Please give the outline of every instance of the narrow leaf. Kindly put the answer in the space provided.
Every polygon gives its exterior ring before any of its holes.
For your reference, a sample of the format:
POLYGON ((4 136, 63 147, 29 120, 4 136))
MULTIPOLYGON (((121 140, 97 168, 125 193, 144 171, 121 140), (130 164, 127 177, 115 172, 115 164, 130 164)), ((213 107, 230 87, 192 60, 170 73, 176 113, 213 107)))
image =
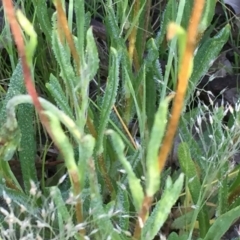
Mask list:
POLYGON ((163 102, 160 103, 157 113, 156 113, 154 122, 150 136, 149 145, 148 143, 147 152, 146 163, 147 169, 146 190, 147 196, 153 196, 159 188, 160 182, 159 170, 158 163, 158 155, 159 149, 165 130, 165 128, 167 123, 168 103, 169 105, 170 98, 166 98, 163 102))
POLYGON ((39 23, 41 28, 45 35, 48 40, 50 40, 51 36, 51 22, 49 17, 47 5, 45 0, 34 0, 34 4, 36 9, 36 14, 38 23, 39 23))
POLYGON ((74 155, 73 147, 63 130, 60 124, 60 122, 57 116, 53 113, 49 111, 44 111, 44 113, 49 119, 49 121, 52 133, 53 140, 54 142, 61 151, 63 158, 65 161, 66 166, 68 170, 68 171, 77 170, 77 166, 75 162, 74 155))
POLYGON ((95 223, 98 230, 94 236, 96 237, 93 239, 107 239, 122 240, 121 235, 114 230, 114 227, 110 219, 110 214, 106 212, 101 201, 98 201, 101 199, 96 198, 92 198, 91 201, 91 205, 90 207, 92 212, 92 216, 94 223, 95 223))
POLYGON ((179 178, 178 178, 174 184, 172 184, 172 180, 169 178, 167 179, 167 183, 162 197, 158 202, 149 218, 147 219, 146 223, 143 228, 141 238, 142 240, 149 239, 154 239, 154 238, 157 234, 169 215, 171 209, 179 197, 180 194, 182 190, 184 178, 184 174, 180 174, 179 178))
POLYGON ((185 143, 181 143, 178 148, 178 154, 180 165, 182 170, 185 174, 187 179, 187 183, 194 203, 198 208, 199 214, 198 216, 200 232, 201 236, 205 236, 207 232, 210 225, 209 223, 209 219, 207 210, 205 204, 203 206, 199 206, 200 202, 201 185, 197 170, 194 163, 191 158, 190 151, 188 145, 185 143))
POLYGON ((173 9, 173 0, 169 0, 167 3, 166 8, 162 16, 161 25, 160 31, 158 32, 155 40, 156 44, 156 45, 159 49, 163 41, 166 33, 167 27, 169 23, 170 22, 174 20, 172 15, 173 9))
POLYGON ((81 188, 83 189, 84 188, 85 178, 87 173, 86 171, 86 167, 88 159, 93 155, 93 152, 95 144, 95 139, 94 137, 90 135, 87 135, 82 138, 80 143, 79 144, 79 157, 78 166, 80 177, 80 183, 82 186, 81 188))
POLYGON ((29 192, 31 187, 30 182, 30 180, 34 181, 36 185, 37 181, 38 182, 35 162, 36 160, 36 147, 35 132, 35 128, 33 123, 35 115, 35 112, 33 106, 29 104, 26 104, 19 106, 17 114, 18 120, 18 124, 22 135, 20 144, 19 159, 21 166, 21 170, 24 186, 26 192, 29 192))
POLYGON ((68 103, 65 93, 64 93, 62 88, 58 80, 55 76, 51 74, 50 77, 49 83, 46 84, 47 89, 48 89, 55 101, 59 108, 63 111, 70 117, 73 119, 74 118, 72 112, 72 111, 68 103))
POLYGON ((129 227, 129 219, 126 215, 129 214, 129 208, 130 206, 128 198, 128 193, 126 189, 125 190, 125 185, 121 186, 121 184, 118 188, 116 200, 115 209, 120 212, 119 213, 117 216, 119 221, 119 226, 122 230, 127 231, 128 231, 129 227), (123 217, 124 215, 125 215, 125 217, 123 217))
MULTIPOLYGON (((74 225, 72 221, 72 217, 69 211, 66 206, 66 204, 63 199, 60 191, 58 187, 54 186, 55 187, 51 187, 50 192, 52 196, 52 197, 57 209, 58 221, 60 231, 63 229, 66 224, 70 225, 71 228, 74 229, 74 225)), ((78 235, 77 231, 76 234, 77 235, 78 235)), ((74 238, 77 239, 79 238, 74 238)))
POLYGON ((200 33, 203 33, 209 26, 212 20, 215 13, 216 1, 205 1, 205 7, 203 13, 203 14, 199 28, 200 33))
POLYGON ((117 133, 111 130, 108 130, 108 134, 110 134, 113 144, 113 146, 119 159, 119 160, 122 164, 128 176, 128 179, 129 185, 133 199, 133 203, 135 207, 136 211, 139 211, 141 208, 144 196, 143 189, 140 183, 140 179, 138 179, 132 169, 132 167, 130 163, 127 160, 124 154, 124 146, 123 142, 117 133))
POLYGON ((59 38, 58 33, 56 29, 57 28, 55 20, 56 16, 54 14, 53 16, 53 25, 54 27, 52 33, 52 45, 54 54, 59 65, 61 70, 60 75, 63 79, 68 92, 67 93, 71 92, 70 89, 73 89, 73 83, 76 82, 76 78, 75 73, 73 67, 71 63, 70 56, 70 52, 66 50, 68 49, 67 46, 62 44, 59 38))
POLYGON ((189 85, 189 89, 185 100, 189 99, 191 94, 192 94, 193 90, 198 82, 201 78, 208 70, 211 63, 214 59, 216 59, 224 44, 225 44, 229 37, 230 30, 230 26, 226 25, 217 35, 203 43, 203 45, 199 48, 197 53, 195 57, 194 58, 194 62, 193 71, 189 82, 193 83, 189 85))
POLYGON ((218 192, 218 214, 221 215, 226 212, 227 212, 228 208, 228 178, 226 173, 227 173, 229 168, 229 164, 230 163, 226 162, 221 167, 219 175, 219 182, 220 184, 218 192))
POLYGON ((230 227, 236 219, 240 217, 240 206, 239 206, 235 208, 220 216, 219 216, 210 228, 207 234, 204 239, 205 240, 219 240, 230 227))
POLYGON ((24 83, 22 68, 22 65, 20 61, 19 61, 10 79, 10 81, 7 93, 4 100, 3 105, 0 111, 0 127, 5 122, 6 118, 6 106, 8 101, 14 96, 25 93, 26 91, 26 89, 24 83))
POLYGON ((86 47, 85 62, 87 66, 88 81, 92 80, 95 75, 96 75, 99 65, 98 51, 96 45, 93 35, 91 27, 87 32, 86 37, 86 47))
POLYGON ((118 90, 119 78, 119 55, 120 53, 115 50, 116 49, 111 48, 110 61, 110 71, 108 80, 107 85, 104 96, 103 101, 99 123, 98 136, 96 144, 96 153, 98 154, 102 153, 103 149, 103 142, 104 132, 106 129, 110 116, 111 111, 114 104, 116 100, 117 90, 118 90))

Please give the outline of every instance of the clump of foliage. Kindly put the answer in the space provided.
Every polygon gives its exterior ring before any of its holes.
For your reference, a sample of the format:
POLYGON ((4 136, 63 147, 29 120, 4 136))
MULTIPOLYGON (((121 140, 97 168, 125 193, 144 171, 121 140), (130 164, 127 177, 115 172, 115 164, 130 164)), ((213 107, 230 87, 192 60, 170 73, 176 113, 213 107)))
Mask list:
POLYGON ((0 185, 2 198, 0 235, 2 239, 153 239, 157 236, 161 239, 220 239, 240 215, 239 194, 239 167, 229 164, 239 146, 239 108, 230 108, 232 115, 227 131, 223 121, 227 111, 222 107, 212 109, 200 104, 197 109, 185 110, 191 101, 195 87, 208 70, 211 63, 218 55, 230 35, 230 26, 226 25, 213 37, 209 32, 215 9, 215 1, 193 0, 168 1, 161 4, 159 26, 155 27, 152 23, 155 7, 151 1, 138 0, 134 1, 66 1, 54 0, 52 4, 42 0, 34 0, 30 2, 19 1, 17 5, 23 9, 14 11, 11 1, 2 0, 7 20, 2 35, 3 39, 12 33, 13 41, 6 41, 4 46, 10 62, 5 74, 11 73, 7 89, 0 84, 2 97, 0 109, 0 185), (53 144, 59 151, 53 162, 56 166, 52 176, 45 177, 46 157, 53 144), (165 167, 176 136, 180 136, 181 142, 177 149, 179 168, 165 167), (90 23, 92 18, 101 19, 105 26, 104 42, 100 44, 90 23), (36 160, 40 145, 41 169, 36 168, 36 160), (11 162, 16 158, 21 167, 14 172, 11 162), (201 126, 207 112, 209 121, 206 129, 201 126), (93 81, 95 85, 96 97, 90 97, 93 81), (20 58, 15 57, 16 51, 14 41, 20 58), (165 67, 159 59, 167 61, 165 67), (197 129, 197 137, 192 136, 197 129), (20 178, 16 175, 20 170, 20 178), (169 113, 171 100, 172 107, 169 113))

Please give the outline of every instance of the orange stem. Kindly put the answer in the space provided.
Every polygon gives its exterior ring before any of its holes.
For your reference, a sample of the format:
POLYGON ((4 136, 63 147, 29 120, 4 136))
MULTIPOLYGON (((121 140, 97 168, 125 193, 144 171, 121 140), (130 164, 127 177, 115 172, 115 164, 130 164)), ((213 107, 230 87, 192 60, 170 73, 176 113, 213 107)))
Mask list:
POLYGON ((59 31, 61 41, 62 41, 61 32, 62 31, 63 31, 66 37, 67 42, 71 51, 71 53, 76 63, 77 69, 77 74, 80 75, 80 59, 75 46, 74 42, 73 37, 69 29, 67 19, 65 14, 60 0, 57 0, 56 3, 55 8, 56 6, 58 21, 58 27, 61 27, 57 30, 59 31))
MULTIPOLYGON (((198 31, 197 31, 199 23, 201 19, 202 12, 204 7, 205 0, 195 0, 187 32, 187 36, 186 47, 183 56, 182 64, 181 64, 179 73, 177 78, 179 79, 176 93, 173 104, 172 112, 172 116, 169 122, 167 131, 163 141, 163 143, 158 156, 159 170, 160 174, 163 169, 168 155, 171 149, 174 136, 176 132, 181 113, 188 84, 189 74, 189 69, 191 65, 191 62, 193 58, 193 54, 197 40, 198 31)), ((147 218, 148 213, 152 203, 152 196, 145 196, 141 209, 138 215, 138 220, 136 223, 134 235, 134 239, 140 239, 141 234, 141 230, 147 218)))
POLYGON ((185 52, 184 51, 182 63, 180 67, 180 71, 178 75, 178 84, 176 94, 173 103, 172 112, 172 116, 169 122, 166 134, 162 144, 158 158, 159 168, 159 173, 163 170, 169 153, 171 149, 174 137, 177 130, 178 125, 181 114, 182 108, 184 104, 184 100, 188 84, 189 76, 189 70, 193 56, 194 51, 197 40, 198 31, 197 31, 201 18, 205 2, 205 0, 195 0, 193 9, 187 32, 187 36, 185 52))

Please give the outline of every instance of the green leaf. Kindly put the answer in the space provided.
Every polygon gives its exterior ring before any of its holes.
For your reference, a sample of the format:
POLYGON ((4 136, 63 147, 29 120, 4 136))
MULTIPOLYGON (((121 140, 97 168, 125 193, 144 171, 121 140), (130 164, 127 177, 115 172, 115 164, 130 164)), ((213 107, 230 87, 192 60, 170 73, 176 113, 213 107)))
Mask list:
POLYGON ((141 240, 150 239, 154 239, 154 238, 167 219, 171 210, 171 209, 179 197, 180 194, 182 190, 184 178, 184 174, 180 174, 180 175, 174 184, 173 184, 171 179, 168 176, 165 189, 161 198, 157 203, 152 213, 148 219, 147 220, 142 230, 141 240))
POLYGON ((3 176, 8 181, 13 181, 16 186, 21 189, 9 166, 9 164, 5 162, 11 160, 16 150, 20 143, 21 137, 21 133, 18 127, 15 117, 7 116, 8 113, 6 109, 6 106, 10 99, 19 94, 25 93, 25 87, 24 82, 21 62, 19 61, 11 77, 7 93, 2 105, 0 113, 0 155, 1 165, 0 170, 2 178, 3 176), (7 123, 3 123, 8 119, 7 123))
POLYGON ((165 37, 166 32, 168 24, 172 21, 174 20, 172 13, 173 13, 173 5, 174 1, 173 0, 169 0, 167 3, 166 8, 162 16, 161 25, 160 31, 157 34, 157 35, 155 39, 156 45, 159 49, 165 37))
MULTIPOLYGON (((162 64, 158 61, 158 58, 153 64, 154 67, 153 68, 154 75, 157 76, 155 77, 161 81, 163 81, 163 73, 162 66, 163 68, 162 64)), ((157 88, 159 88, 160 83, 158 83, 157 88)))
POLYGON ((219 183, 218 196, 218 215, 222 215, 223 213, 227 212, 228 208, 228 178, 226 173, 227 173, 229 168, 229 164, 228 162, 224 162, 223 167, 222 165, 220 171, 219 175, 220 175, 218 180, 220 184, 219 183))
POLYGON ((51 36, 51 22, 49 17, 47 5, 45 0, 34 0, 34 5, 36 10, 37 22, 39 23, 42 30, 46 36, 47 40, 50 40, 51 36))
POLYGON ((125 216, 129 214, 129 208, 130 206, 128 198, 128 193, 126 189, 125 190, 125 185, 119 185, 118 188, 116 199, 115 207, 116 211, 119 211, 118 215, 117 213, 118 223, 120 228, 125 231, 128 231, 129 227, 129 218, 124 216, 125 214, 125 216))
MULTIPOLYGON (((0 149, 0 177, 2 180, 3 178, 5 182, 9 184, 7 185, 10 186, 19 190, 20 191, 22 191, 22 189, 17 180, 10 167, 8 162, 3 158, 2 157, 2 149, 0 149)), ((11 157, 14 152, 15 148, 11 149, 11 157)), ((6 157, 6 152, 5 155, 4 157, 6 157)))
MULTIPOLYGON (((94 234, 94 239, 107 239, 109 236, 109 239, 119 240, 122 239, 120 234, 115 231, 114 232, 114 227, 111 221, 111 214, 114 214, 112 210, 110 212, 106 212, 102 200, 102 196, 100 193, 100 188, 98 183, 97 174, 95 170, 95 165, 93 160, 89 158, 88 163, 88 176, 90 187, 91 194, 90 195, 91 200, 89 210, 91 210, 90 213, 93 225, 91 225, 99 230, 94 234)), ((93 237, 92 235, 91 238, 93 237)))
POLYGON ((80 184, 82 185, 81 188, 84 188, 84 186, 86 175, 86 165, 88 160, 93 154, 93 152, 95 144, 95 138, 90 135, 85 135, 81 140, 81 141, 79 144, 79 157, 78 166, 80 177, 80 184))
MULTIPOLYGON (((144 7, 146 7, 145 2, 145 0, 140 0, 139 2, 139 6, 138 11, 134 17, 134 18, 130 19, 131 23, 128 28, 127 26, 127 31, 124 37, 125 41, 127 40, 132 32, 134 27, 136 26, 140 28, 142 27, 139 24, 141 15, 142 13, 142 17, 145 18, 143 10, 144 10, 144 7)), ((139 49, 144 47, 137 44, 141 41, 136 41, 135 46, 137 51, 140 57, 141 56, 142 56, 141 52, 139 52, 139 50, 143 51, 143 49, 139 49)), ((141 36, 144 31, 138 31, 137 38, 138 39, 142 39, 142 37, 141 36)), ((142 26, 143 28, 145 27, 143 26, 142 26)), ((140 30, 139 28, 138 30, 140 30)))
POLYGON ((146 188, 146 192, 149 197, 153 196, 159 188, 160 183, 160 179, 158 163, 158 156, 159 148, 163 138, 167 121, 168 106, 170 99, 171 98, 167 98, 162 102, 160 104, 157 113, 156 113, 154 122, 150 136, 150 138, 147 149, 146 165, 147 169, 146 188))
POLYGON ((185 29, 187 29, 187 28, 189 24, 189 19, 191 15, 193 6, 194 5, 194 1, 192 0, 189 1, 189 0, 184 4, 184 8, 183 17, 181 22, 181 26, 185 29))
POLYGON ((146 65, 146 71, 144 71, 146 82, 145 87, 146 85, 146 110, 148 127, 149 131, 150 131, 153 125, 155 113, 156 113, 156 103, 157 99, 156 90, 155 71, 154 69, 156 66, 155 62, 156 64, 159 55, 158 50, 153 39, 150 39, 147 44, 148 52, 147 57, 145 61, 146 65))
POLYGON ((132 169, 132 167, 130 163, 127 160, 124 154, 124 146, 123 142, 117 133, 109 129, 107 133, 110 134, 113 144, 115 150, 119 160, 122 164, 128 176, 128 179, 129 185, 133 199, 133 203, 137 212, 141 209, 144 196, 143 189, 140 183, 140 179, 138 179, 132 169))
POLYGON ((217 57, 223 46, 227 41, 229 37, 230 31, 230 25, 226 25, 217 35, 212 38, 211 38, 204 42, 202 46, 200 46, 196 55, 194 58, 194 62, 193 71, 190 80, 191 84, 189 85, 189 89, 187 93, 187 95, 185 99, 188 100, 193 92, 193 90, 198 82, 201 78, 207 72, 212 61, 217 58, 217 57))
POLYGON ((19 61, 10 79, 10 81, 7 93, 3 102, 3 104, 0 113, 0 126, 2 126, 6 119, 6 106, 8 101, 14 96, 25 93, 26 92, 26 88, 25 88, 21 62, 19 61))
MULTIPOLYGON (((135 90, 134 91, 133 84, 134 81, 131 81, 131 78, 128 73, 126 67, 124 73, 125 79, 126 85, 125 83, 126 88, 124 90, 125 93, 128 92, 130 93, 135 105, 135 109, 129 114, 132 115, 128 118, 126 115, 127 110, 125 110, 125 120, 126 118, 128 123, 128 119, 131 119, 136 111, 136 112, 138 119, 139 130, 142 139, 144 138, 143 136, 145 128, 146 117, 144 103, 145 102, 144 99, 142 100, 142 104, 137 100, 137 96, 138 97, 136 93, 138 92, 139 86, 136 86, 135 90)), ((145 68, 144 66, 142 70, 139 74, 139 79, 145 83, 145 68)), ((142 84, 143 90, 146 84, 142 84)), ((132 106, 129 106, 127 107, 131 109, 129 110, 132 110, 132 106)), ((130 97, 127 101, 130 101, 130 105, 131 104, 130 97)), ((144 94, 143 92, 142 97, 143 98, 144 98, 144 94)))
POLYGON ((65 161, 66 166, 69 172, 70 171, 74 170, 73 171, 77 170, 77 166, 74 158, 74 154, 73 147, 68 138, 64 132, 60 124, 58 117, 52 112, 48 111, 44 111, 44 114, 48 117, 52 135, 54 143, 55 143, 63 156, 63 158, 65 161))
POLYGON ((107 4, 106 6, 106 10, 108 13, 106 17, 106 22, 105 20, 106 26, 106 28, 109 36, 111 37, 112 45, 115 49, 118 46, 124 46, 123 38, 119 37, 121 33, 120 34, 120 30, 118 26, 118 21, 115 15, 115 10, 114 12, 113 5, 111 4, 107 4))
POLYGON ((179 240, 179 237, 177 233, 173 232, 168 236, 168 240, 179 240))
POLYGON ((205 1, 205 5, 204 10, 202 15, 200 24, 199 29, 200 33, 203 33, 209 26, 212 20, 215 13, 216 1, 205 1))
POLYGON ((189 238, 188 234, 184 234, 179 236, 177 233, 173 232, 168 236, 168 240, 188 240, 189 238))
POLYGON ((34 29, 32 24, 20 10, 16 10, 16 15, 19 23, 23 30, 23 31, 28 37, 25 38, 25 54, 26 58, 25 60, 28 66, 28 67, 32 67, 33 65, 32 63, 34 54, 37 46, 37 35, 34 29), (29 40, 26 40, 27 39, 29 40))
POLYGON ((178 148, 178 156, 180 165, 182 170, 185 174, 187 179, 187 183, 194 203, 197 207, 197 211, 199 211, 198 218, 201 237, 204 237, 207 232, 210 225, 209 222, 208 213, 206 207, 206 205, 200 201, 202 189, 201 188, 201 184, 200 179, 199 179, 197 170, 193 161, 192 160, 190 152, 189 147, 186 143, 181 143, 178 148), (203 206, 200 205, 203 204, 203 206))
POLYGON ((75 91, 79 91, 81 96, 80 105, 80 111, 78 114, 78 125, 83 133, 86 122, 86 117, 88 109, 88 91, 90 81, 94 78, 97 72, 99 65, 98 51, 96 45, 92 32, 92 31, 91 27, 87 32, 86 38, 87 42, 86 47, 83 64, 81 65, 80 74, 80 80, 76 87, 75 86, 75 91))
POLYGON ((61 70, 60 75, 63 79, 66 89, 66 93, 68 94, 72 94, 72 90, 74 89, 73 84, 73 83, 77 82, 75 73, 73 67, 71 63, 70 55, 70 51, 68 49, 67 45, 63 45, 60 40, 56 28, 57 28, 56 21, 56 15, 53 15, 53 21, 52 40, 52 48, 57 61, 59 65, 61 70))
POLYGON ((144 60, 145 64, 146 62, 147 71, 149 67, 151 69, 152 67, 153 61, 154 63, 157 58, 158 60, 159 54, 158 49, 156 45, 156 41, 153 40, 155 39, 150 38, 147 43, 147 51, 148 53, 145 59, 144 60))
MULTIPOLYGON (((165 83, 161 84, 161 89, 160 98, 162 102, 165 97, 166 97, 167 88, 170 77, 170 73, 172 66, 173 59, 175 59, 175 61, 179 62, 175 53, 176 51, 177 53, 177 40, 175 37, 171 42, 169 47, 170 53, 169 51, 164 77, 164 82, 165 83)), ((172 14, 172 19, 176 24, 181 25, 181 22, 183 18, 187 16, 189 19, 189 15, 185 15, 184 12, 185 7, 190 5, 191 3, 191 1, 186 4, 186 0, 180 0, 177 7, 177 3, 176 1, 172 1, 172 6, 169 14, 172 14), (175 17, 175 14, 176 15, 178 16, 175 17)), ((177 72, 176 66, 175 68, 175 72, 177 72)), ((165 47, 162 47, 162 49, 165 49, 165 47)), ((175 86, 177 84, 173 82, 175 86)))
POLYGON ((13 202, 18 205, 21 204, 29 211, 27 212, 33 214, 33 216, 36 216, 39 210, 35 201, 31 201, 31 197, 30 199, 28 194, 27 196, 25 193, 14 190, 9 188, 5 186, 5 181, 3 184, 3 179, 1 179, 0 182, 0 194, 1 198, 3 196, 3 192, 5 192, 6 196, 10 198, 12 201, 13 202))
POLYGON ((108 79, 106 88, 101 109, 101 113, 99 123, 98 136, 96 144, 96 152, 97 154, 101 154, 103 150, 103 142, 104 132, 106 129, 110 116, 113 107, 116 100, 117 93, 119 81, 119 54, 121 54, 114 49, 112 47, 111 49, 109 69, 110 68, 109 78, 108 79))
POLYGON ((101 200, 96 197, 92 197, 91 202, 91 204, 90 208, 92 213, 92 216, 95 226, 98 230, 93 236, 94 236, 94 239, 114 239, 119 240, 123 239, 120 234, 115 231, 114 228, 114 227, 110 219, 111 215, 105 211, 101 200))
POLYGON ((219 240, 224 234, 232 225, 236 219, 240 217, 240 206, 237 207, 218 217, 210 228, 205 237, 204 240, 219 240))
MULTIPOLYGON (((84 57, 84 51, 85 35, 86 31, 85 30, 85 20, 86 18, 84 8, 85 4, 85 1, 81 0, 77 1, 74 1, 74 9, 76 18, 77 32, 78 43, 77 47, 79 51, 79 56, 84 57)), ((80 60, 81 62, 81 59, 80 60)))
POLYGON ((8 161, 12 159, 14 154, 16 150, 19 146, 21 138, 21 133, 18 127, 18 125, 12 129, 7 128, 7 124, 4 124, 0 129, 0 159, 4 161, 8 161))
POLYGON ((178 229, 182 229, 186 228, 187 225, 190 225, 193 218, 194 213, 193 211, 189 211, 191 212, 183 213, 184 214, 180 216, 176 218, 175 218, 171 226, 172 228, 177 230, 178 229))
MULTIPOLYGON (((230 204, 229 209, 233 209, 238 206, 240 206, 240 198, 239 193, 236 197, 236 195, 232 197, 231 197, 230 201, 231 199, 231 206, 230 204)), ((235 190, 239 192, 240 190, 239 189, 235 190)))
MULTIPOLYGON (((63 199, 60 191, 58 187, 55 186, 50 188, 50 192, 57 209, 57 216, 59 229, 61 235, 61 232, 66 224, 70 225, 71 228, 74 229, 74 225, 72 221, 72 217, 69 211, 66 206, 66 204, 63 199)), ((78 239, 78 237, 75 237, 75 239, 78 239)), ((78 235, 77 231, 76 234, 77 235, 78 235)), ((61 236, 63 237, 65 236, 61 236)))
POLYGON ((19 106, 17 113, 18 123, 22 135, 20 144, 19 159, 21 166, 21 170, 24 186, 26 192, 29 192, 31 187, 30 182, 30 180, 34 181, 36 185, 38 181, 37 176, 35 161, 36 161, 36 149, 35 128, 33 122, 34 122, 35 112, 33 106, 29 104, 26 104, 19 106))
MULTIPOLYGON (((145 76, 145 72, 142 71, 139 73, 137 79, 134 75, 132 71, 132 65, 130 62, 129 55, 127 49, 123 49, 122 52, 121 65, 123 66, 121 69, 121 74, 122 90, 121 90, 124 94, 124 102, 125 106, 122 117, 123 118, 125 123, 128 124, 131 120, 136 112, 138 113, 139 108, 140 106, 136 101, 137 95, 135 94, 139 92, 139 87, 142 83, 145 76), (135 106, 135 108, 133 107, 132 100, 134 100, 135 106)), ((141 124, 139 124, 140 129, 141 128, 141 124)), ((141 122, 141 117, 140 119, 138 118, 141 122)))
MULTIPOLYGON (((128 157, 128 160, 130 163, 134 172, 137 174, 141 174, 141 170, 139 171, 136 170, 140 169, 138 168, 141 164, 141 159, 143 158, 144 150, 140 148, 136 150, 133 155, 132 155, 128 157)), ((121 179, 121 183, 124 184, 126 184, 127 179, 127 175, 123 175, 121 179)), ((119 135, 121 136, 120 133, 119 135)), ((140 168, 141 169, 141 166, 140 168)))
MULTIPOLYGON (((149 13, 150 14, 151 5, 151 1, 148 1, 143 0, 139 1, 139 10, 137 15, 136 13, 135 19, 130 20, 131 23, 129 28, 128 31, 129 35, 132 31, 132 27, 136 27, 137 29, 136 41, 135 46, 136 51, 138 56, 143 56, 146 49, 145 48, 146 36, 146 32, 141 30, 142 29, 146 29, 146 26, 149 26, 149 22, 150 18, 146 21, 146 17, 149 13)), ((140 64, 141 65, 144 60, 144 58, 139 58, 140 64)), ((127 33, 125 36, 125 39, 129 37, 129 36, 127 33)))
POLYGON ((237 176, 231 185, 229 189, 229 193, 233 192, 235 189, 239 188, 240 184, 240 169, 238 169, 238 175, 237 176))
POLYGON ((85 70, 87 75, 88 83, 93 79, 97 72, 99 65, 98 49, 97 49, 94 37, 93 38, 92 28, 91 28, 87 31, 86 38, 86 46, 85 61, 86 66, 87 64, 87 69, 85 70))
MULTIPOLYGON (((39 100, 43 108, 47 110, 53 114, 62 123, 67 127, 69 131, 78 143, 79 142, 81 141, 81 134, 79 130, 79 128, 71 118, 62 111, 60 110, 54 105, 48 101, 44 99, 39 97, 39 100)), ((15 111, 15 107, 19 104, 24 103, 31 103, 32 105, 32 100, 31 96, 27 95, 18 95, 11 99, 8 103, 8 111, 11 118, 13 116, 15 111)), ((7 123, 9 126, 10 128, 13 125, 11 121, 7 121, 7 123)), ((61 133, 61 129, 60 127, 60 131, 61 133)), ((57 125, 56 125, 57 127, 59 126, 57 125)), ((59 140, 61 139, 56 139, 59 140)))
POLYGON ((46 83, 46 86, 49 91, 54 99, 59 108, 63 111, 70 117, 73 119, 74 118, 72 112, 72 111, 69 105, 65 94, 62 89, 61 85, 60 85, 58 80, 54 75, 50 74, 50 78, 49 83, 46 83))

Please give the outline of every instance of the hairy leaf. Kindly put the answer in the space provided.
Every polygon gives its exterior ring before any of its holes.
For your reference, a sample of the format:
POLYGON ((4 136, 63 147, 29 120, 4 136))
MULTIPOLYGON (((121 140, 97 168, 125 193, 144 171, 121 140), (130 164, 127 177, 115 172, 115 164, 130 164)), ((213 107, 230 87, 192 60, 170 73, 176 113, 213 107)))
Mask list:
POLYGON ((59 108, 63 111, 70 117, 73 119, 74 118, 72 112, 72 111, 69 105, 65 94, 58 80, 55 76, 51 74, 49 82, 47 83, 46 84, 47 89, 49 90, 51 94, 59 108))
POLYGON ((120 53, 115 50, 116 49, 111 48, 110 61, 110 69, 108 81, 103 100, 103 103, 101 109, 101 113, 99 123, 98 136, 96 144, 96 153, 98 154, 102 153, 103 149, 103 142, 104 132, 106 129, 110 116, 113 106, 116 100, 117 93, 119 81, 119 55, 120 53))
POLYGON ((140 179, 138 179, 132 169, 132 167, 124 155, 124 145, 121 139, 117 133, 111 130, 108 131, 108 132, 111 136, 114 148, 118 156, 119 160, 122 164, 128 176, 128 179, 129 185, 133 199, 133 201, 136 211, 139 211, 141 208, 144 196, 143 189, 140 183, 140 179))
POLYGON ((147 155, 146 159, 147 173, 146 186, 146 190, 147 196, 148 196, 152 197, 156 192, 159 188, 160 182, 158 158, 158 154, 160 145, 163 137, 164 135, 165 129, 167 122, 168 104, 170 99, 166 98, 163 102, 160 103, 157 113, 156 113, 154 122, 150 136, 150 138, 147 149, 147 155))
POLYGON ((167 180, 165 189, 161 198, 157 203, 153 211, 150 216, 147 220, 143 228, 141 238, 142 240, 149 239, 154 239, 154 238, 168 217, 172 207, 174 205, 178 198, 181 192, 183 185, 184 178, 183 174, 181 174, 174 184, 172 181, 169 176, 167 180))

